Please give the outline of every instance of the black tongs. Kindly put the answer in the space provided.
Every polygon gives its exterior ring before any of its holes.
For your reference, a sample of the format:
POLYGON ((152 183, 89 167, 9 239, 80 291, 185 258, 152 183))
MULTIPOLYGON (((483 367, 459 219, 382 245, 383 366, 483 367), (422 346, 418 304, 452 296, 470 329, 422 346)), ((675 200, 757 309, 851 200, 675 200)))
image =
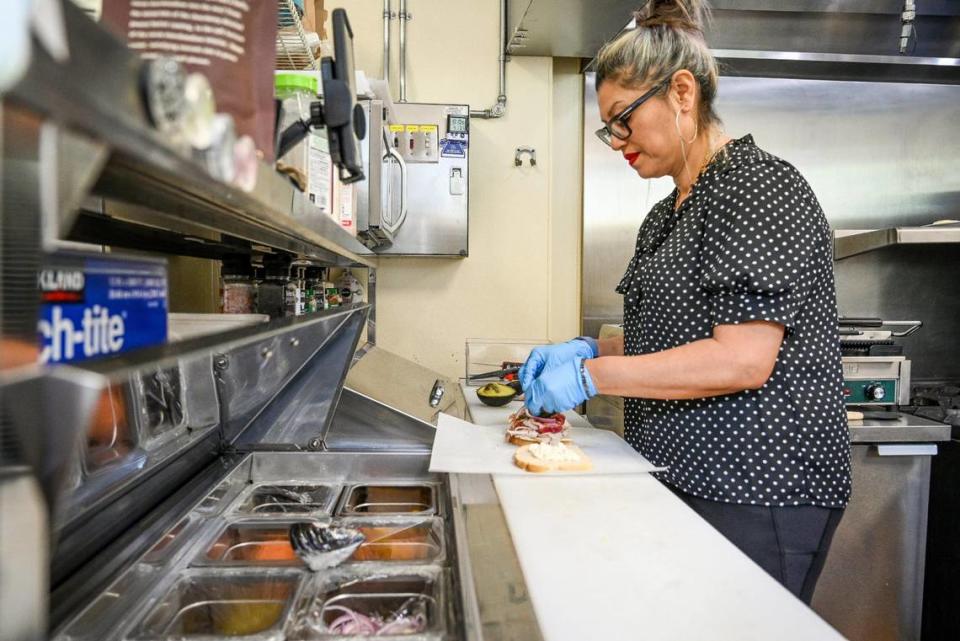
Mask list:
POLYGON ((474 380, 490 378, 494 378, 501 379, 509 375, 518 373, 520 369, 520 366, 514 366, 509 368, 473 375, 471 375, 468 380, 474 380))

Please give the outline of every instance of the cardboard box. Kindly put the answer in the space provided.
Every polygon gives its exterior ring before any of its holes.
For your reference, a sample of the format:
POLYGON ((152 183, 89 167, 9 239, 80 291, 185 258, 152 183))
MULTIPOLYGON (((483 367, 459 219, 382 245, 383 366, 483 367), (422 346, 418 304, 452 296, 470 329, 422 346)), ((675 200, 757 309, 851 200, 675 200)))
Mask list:
POLYGON ((38 279, 41 300, 38 332, 41 346, 40 361, 44 363, 68 362, 106 356, 167 342, 168 282, 165 260, 109 254, 87 254, 80 252, 59 252, 45 257, 38 279))
POLYGON ((334 206, 331 214, 334 219, 341 227, 352 235, 356 236, 356 217, 357 207, 356 184, 344 185, 338 178, 334 177, 333 183, 334 199, 334 206))
POLYGON ((324 0, 305 0, 304 7, 304 15, 302 19, 302 23, 305 31, 318 33, 322 41, 326 39, 325 25, 328 15, 324 8, 324 0))

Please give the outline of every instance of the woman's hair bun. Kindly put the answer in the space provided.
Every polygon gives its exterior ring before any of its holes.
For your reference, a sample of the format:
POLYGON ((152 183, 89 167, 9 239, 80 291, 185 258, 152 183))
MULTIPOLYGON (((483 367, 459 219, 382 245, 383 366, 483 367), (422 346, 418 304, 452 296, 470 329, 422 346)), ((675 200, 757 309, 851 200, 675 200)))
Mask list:
POLYGON ((637 28, 650 28, 660 26, 681 30, 698 32, 702 34, 709 17, 710 9, 707 0, 648 0, 641 8, 634 12, 634 16, 637 28))

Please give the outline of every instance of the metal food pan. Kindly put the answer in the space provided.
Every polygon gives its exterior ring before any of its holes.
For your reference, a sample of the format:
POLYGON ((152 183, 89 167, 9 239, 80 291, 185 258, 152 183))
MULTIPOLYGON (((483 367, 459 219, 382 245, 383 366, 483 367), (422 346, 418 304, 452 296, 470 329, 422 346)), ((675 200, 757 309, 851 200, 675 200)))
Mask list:
POLYGON ((334 525, 355 528, 364 533, 366 540, 349 559, 347 563, 422 564, 444 564, 446 553, 443 520, 437 517, 415 518, 367 518, 352 517, 335 519, 334 525))
POLYGON ((424 639, 445 635, 448 622, 448 601, 446 575, 437 568, 412 567, 398 568, 391 570, 366 570, 353 566, 358 569, 343 568, 326 575, 322 575, 305 590, 299 604, 295 621, 288 634, 288 639, 295 641, 338 639, 383 636, 387 638, 424 639), (388 621, 401 608, 411 614, 418 613, 425 618, 423 628, 416 631, 399 630, 394 633, 377 635, 369 630, 338 632, 329 627, 342 617, 349 621, 357 615, 388 621))
POLYGON ((439 485, 430 483, 408 482, 361 483, 350 486, 344 494, 338 514, 347 517, 395 516, 404 515, 428 516, 440 513, 439 506, 439 485))
POLYGON ((202 639, 237 637, 259 641, 281 641, 284 637, 283 630, 293 606, 299 597, 305 574, 300 571, 259 569, 255 571, 245 570, 185 570, 164 594, 153 602, 129 639, 202 639))
POLYGON ((291 518, 324 515, 330 515, 336 506, 342 487, 338 484, 291 480, 256 484, 243 491, 231 508, 231 514, 246 517, 291 518))
POLYGON ((303 563, 297 555, 289 541, 289 528, 295 523, 316 520, 314 519, 285 520, 270 518, 236 519, 225 522, 216 530, 216 535, 201 546, 192 562, 194 566, 234 567, 239 566, 289 566, 302 567, 303 563))

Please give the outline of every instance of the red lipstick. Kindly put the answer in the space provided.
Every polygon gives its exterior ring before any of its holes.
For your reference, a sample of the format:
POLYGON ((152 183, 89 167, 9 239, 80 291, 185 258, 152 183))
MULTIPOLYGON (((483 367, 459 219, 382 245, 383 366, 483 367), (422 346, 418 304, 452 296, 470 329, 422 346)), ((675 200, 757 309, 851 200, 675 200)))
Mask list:
POLYGON ((631 152, 629 153, 623 153, 624 157, 631 166, 639 156, 641 152, 631 152))

